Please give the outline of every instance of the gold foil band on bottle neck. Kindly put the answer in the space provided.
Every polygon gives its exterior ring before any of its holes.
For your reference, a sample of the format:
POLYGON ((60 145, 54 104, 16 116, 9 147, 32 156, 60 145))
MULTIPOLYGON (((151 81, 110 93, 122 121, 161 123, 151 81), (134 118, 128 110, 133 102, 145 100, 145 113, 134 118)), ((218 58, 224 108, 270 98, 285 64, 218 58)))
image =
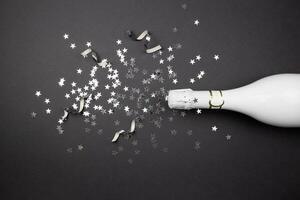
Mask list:
POLYGON ((209 101, 209 109, 221 109, 225 102, 223 96, 223 94, 221 90, 215 91, 211 91, 210 89, 209 94, 210 94, 209 101))

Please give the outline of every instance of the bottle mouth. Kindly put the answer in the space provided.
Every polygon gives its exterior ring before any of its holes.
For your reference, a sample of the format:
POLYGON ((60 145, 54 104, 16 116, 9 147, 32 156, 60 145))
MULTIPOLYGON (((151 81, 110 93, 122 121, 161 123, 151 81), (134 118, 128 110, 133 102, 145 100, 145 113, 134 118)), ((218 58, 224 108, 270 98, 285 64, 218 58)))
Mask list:
POLYGON ((169 89, 168 94, 165 98, 165 99, 168 103, 169 108, 174 109, 191 109, 191 104, 189 101, 188 96, 190 96, 191 89, 176 89, 174 90, 170 90, 169 89))

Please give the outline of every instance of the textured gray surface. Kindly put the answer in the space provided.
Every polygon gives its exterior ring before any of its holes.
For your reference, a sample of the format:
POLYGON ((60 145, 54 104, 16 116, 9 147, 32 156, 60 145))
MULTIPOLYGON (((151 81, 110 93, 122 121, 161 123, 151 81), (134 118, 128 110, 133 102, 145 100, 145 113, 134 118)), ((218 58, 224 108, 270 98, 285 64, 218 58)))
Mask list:
MULTIPOLYGON (((152 66, 140 45, 130 42, 123 33, 126 29, 142 30, 146 28, 152 31, 163 45, 180 42, 184 47, 176 54, 175 66, 182 82, 176 86, 180 88, 191 87, 187 80, 201 69, 205 70, 207 75, 200 83, 194 85, 193 89, 227 89, 244 85, 265 76, 283 72, 300 73, 299 60, 299 6, 297 1, 210 1, 78 1, 17 1, 13 0, 0 2, 0 34, 1 114, 1 175, 0 180, 2 190, 1 199, 209 199, 295 199, 300 196, 298 187, 300 178, 299 144, 300 140, 299 129, 284 129, 268 126, 241 114, 226 111, 206 112, 199 116, 190 112, 185 118, 177 118, 176 123, 163 125, 162 129, 144 128, 135 135, 139 142, 140 155, 134 156, 131 147, 123 142, 124 151, 115 158, 110 152, 117 147, 109 142, 116 127, 106 126, 114 119, 97 117, 98 128, 103 128, 104 132, 101 136, 94 133, 87 134, 83 132, 83 121, 75 118, 66 125, 66 133, 62 136, 58 135, 55 129, 57 119, 60 115, 62 103, 54 98, 65 94, 57 85, 58 79, 63 75, 69 81, 74 75, 74 66, 90 66, 79 56, 80 48, 71 51, 61 36, 66 32, 70 33, 77 46, 83 46, 86 41, 91 40, 95 49, 116 64, 117 60, 112 43, 119 38, 127 42, 141 66, 152 66), (41 114, 33 121, 28 114, 33 111, 43 111, 44 106, 37 102, 33 92, 39 89, 51 98, 53 112, 50 118, 41 114), (205 58, 217 53, 221 55, 220 63, 210 59, 203 59, 202 65, 190 67, 187 63, 190 58, 199 53, 205 58), (150 132, 155 132, 159 137, 160 146, 156 151, 150 146, 149 137, 150 132), (87 147, 82 151, 66 152, 66 148, 71 147, 75 148, 79 143, 87 147), (201 141, 201 149, 194 152, 193 145, 195 140, 201 141), (218 126, 220 133, 213 135, 210 128, 214 124, 218 126), (169 129, 178 129, 178 134, 174 137, 170 136, 169 129), (197 17, 200 21, 199 27, 193 26, 193 21, 197 17), (184 132, 189 129, 193 129, 193 136, 189 137, 184 132), (224 136, 231 133, 232 139, 227 142, 224 136), (171 33, 174 26, 178 28, 178 33, 171 33), (185 11, 180 5, 184 3, 188 4, 185 11), (169 148, 167 153, 160 151, 165 147, 169 148), (132 164, 127 163, 130 158, 134 159, 132 164)), ((128 125, 129 119, 120 115, 121 125, 128 125)))

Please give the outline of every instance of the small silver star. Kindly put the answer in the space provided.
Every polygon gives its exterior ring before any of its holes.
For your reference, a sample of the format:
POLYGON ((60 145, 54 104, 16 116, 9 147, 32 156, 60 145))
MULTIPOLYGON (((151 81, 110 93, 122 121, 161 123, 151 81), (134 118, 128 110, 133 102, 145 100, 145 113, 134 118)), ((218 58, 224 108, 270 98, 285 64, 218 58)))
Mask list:
POLYGON ((58 83, 60 87, 64 86, 65 79, 63 78, 62 77, 58 83))
POLYGON ((187 8, 187 4, 182 4, 181 6, 185 11, 187 8))
POLYGON ((92 46, 91 45, 91 42, 87 42, 86 45, 88 47, 92 46))
POLYGON ((131 158, 129 158, 128 161, 129 164, 132 164, 133 163, 133 159, 131 158))
POLYGON ((119 45, 122 44, 122 41, 118 39, 116 42, 118 46, 119 45))
POLYGON ((105 85, 105 89, 109 90, 108 89, 111 87, 109 85, 105 85))
POLYGON ((230 140, 232 136, 228 134, 225 136, 227 140, 230 140))
POLYGON ((201 114, 202 110, 201 112, 201 109, 197 109, 196 113, 197 111, 197 114, 201 114))
POLYGON ((76 83, 74 82, 72 82, 71 85, 72 87, 76 87, 76 83))
POLYGON ((32 119, 33 117, 34 119, 37 115, 37 113, 33 112, 31 114, 32 119))
POLYGON ((75 104, 72 105, 73 109, 77 110, 78 108, 77 104, 73 103, 75 104))
POLYGON ((119 126, 120 125, 120 121, 119 120, 115 120, 114 122, 115 126, 119 126))
POLYGON ((199 20, 197 18, 194 22, 194 23, 197 27, 199 24, 199 20))
POLYGON ((65 96, 66 99, 70 98, 70 94, 66 93, 65 96))
POLYGON ((82 73, 82 71, 79 67, 79 69, 77 69, 77 73, 80 74, 82 73))
POLYGON ((215 126, 213 126, 212 129, 213 132, 215 132, 219 129, 215 126))
POLYGON ((50 114, 51 112, 52 111, 48 108, 46 111, 46 114, 50 114))
POLYGON ((83 145, 78 145, 78 150, 81 151, 84 149, 83 145))
POLYGON ((200 142, 199 141, 195 141, 195 145, 194 148, 197 152, 200 148, 200 142))
POLYGON ((36 91, 35 95, 38 97, 41 96, 41 92, 40 91, 36 91))
POLYGON ((76 48, 76 47, 75 43, 71 43, 70 48, 72 49, 76 48))
POLYGON ((150 75, 151 79, 156 79, 156 75, 154 74, 152 74, 150 75))
POLYGON ((63 39, 68 39, 69 38, 69 34, 67 34, 65 33, 63 37, 65 38, 63 39))
POLYGON ((129 112, 129 107, 127 106, 124 107, 125 112, 129 112))
POLYGON ((217 55, 214 55, 214 59, 217 60, 219 60, 219 55, 215 54, 217 55))
POLYGON ((199 79, 203 78, 203 76, 200 72, 197 76, 198 80, 199 79))

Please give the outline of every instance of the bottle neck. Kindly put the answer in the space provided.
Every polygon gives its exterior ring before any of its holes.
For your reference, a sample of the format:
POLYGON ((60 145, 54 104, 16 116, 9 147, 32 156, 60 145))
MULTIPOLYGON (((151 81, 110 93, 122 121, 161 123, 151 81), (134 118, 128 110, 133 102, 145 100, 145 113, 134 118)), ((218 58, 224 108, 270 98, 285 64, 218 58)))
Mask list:
POLYGON ((219 90, 201 91, 194 91, 190 89, 179 89, 177 90, 170 90, 167 98, 168 104, 170 108, 181 109, 195 109, 199 108, 208 109, 221 109, 225 103, 224 99, 223 92, 219 90))
POLYGON ((220 90, 211 90, 207 91, 193 91, 189 100, 190 102, 190 107, 193 108, 213 109, 222 109, 222 108, 225 103, 223 92, 220 90))

